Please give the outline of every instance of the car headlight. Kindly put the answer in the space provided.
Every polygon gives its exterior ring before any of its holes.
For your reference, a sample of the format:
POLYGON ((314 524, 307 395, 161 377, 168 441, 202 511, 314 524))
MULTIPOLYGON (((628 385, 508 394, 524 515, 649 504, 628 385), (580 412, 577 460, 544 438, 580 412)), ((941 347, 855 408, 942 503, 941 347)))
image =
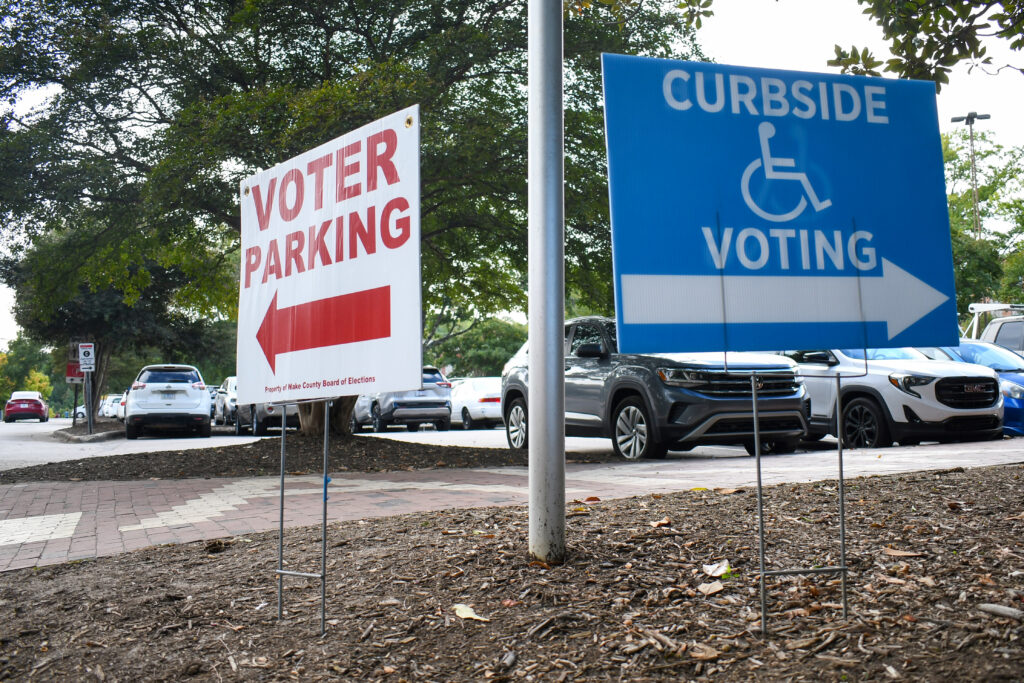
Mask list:
POLYGON ((659 368, 657 371, 658 376, 666 385, 691 388, 700 386, 708 383, 710 375, 707 371, 692 370, 681 368, 659 368))
POLYGON ((912 388, 929 384, 935 380, 935 377, 897 373, 889 374, 889 381, 895 387, 908 394, 921 398, 920 394, 912 388))
POLYGON ((1000 380, 1000 389, 1002 394, 1006 397, 1016 399, 1020 399, 1024 398, 1024 386, 1005 380, 1000 380))

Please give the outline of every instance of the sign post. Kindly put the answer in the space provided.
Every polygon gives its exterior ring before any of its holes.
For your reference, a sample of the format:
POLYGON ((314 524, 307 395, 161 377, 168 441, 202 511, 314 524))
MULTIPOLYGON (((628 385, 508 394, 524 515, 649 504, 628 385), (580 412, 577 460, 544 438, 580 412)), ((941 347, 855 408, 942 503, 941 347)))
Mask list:
POLYGON ((605 54, 603 58, 615 290, 621 352, 664 352, 956 345, 957 333, 951 246, 934 83, 761 69, 605 54))
POLYGON ((92 387, 91 381, 93 373, 95 369, 95 346, 93 342, 78 343, 78 364, 80 369, 84 374, 84 386, 86 414, 88 429, 88 433, 92 434, 94 430, 94 425, 92 387))
POLYGON ((324 401, 324 445, 322 554, 320 573, 284 570, 283 554, 285 449, 285 420, 282 416, 278 596, 279 617, 283 616, 282 596, 284 576, 321 578, 321 634, 325 631, 329 408, 333 398, 348 395, 414 389, 422 384, 422 336, 420 246, 419 108, 412 105, 244 180, 240 186, 242 259, 240 277, 237 354, 238 402, 243 403, 324 401))

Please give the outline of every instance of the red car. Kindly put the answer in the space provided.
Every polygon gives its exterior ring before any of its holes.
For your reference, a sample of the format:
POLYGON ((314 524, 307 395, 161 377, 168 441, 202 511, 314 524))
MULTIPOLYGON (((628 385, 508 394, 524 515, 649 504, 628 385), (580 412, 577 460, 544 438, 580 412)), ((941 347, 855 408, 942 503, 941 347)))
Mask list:
POLYGON ((40 392, 34 391, 17 391, 12 393, 11 398, 7 401, 4 411, 4 422, 9 423, 16 420, 27 419, 37 419, 41 422, 46 422, 49 417, 48 407, 40 392))

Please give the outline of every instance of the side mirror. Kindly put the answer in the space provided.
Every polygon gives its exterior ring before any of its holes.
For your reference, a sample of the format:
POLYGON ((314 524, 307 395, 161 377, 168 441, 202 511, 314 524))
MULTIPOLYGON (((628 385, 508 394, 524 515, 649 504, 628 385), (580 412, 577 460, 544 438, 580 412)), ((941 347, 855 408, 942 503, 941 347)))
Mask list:
POLYGON ((608 355, 605 351, 602 344, 598 343, 587 343, 581 345, 577 350, 575 356, 582 358, 602 358, 608 355))
POLYGON ((804 363, 821 364, 832 366, 837 365, 839 362, 826 351, 818 351, 804 354, 800 362, 804 363))

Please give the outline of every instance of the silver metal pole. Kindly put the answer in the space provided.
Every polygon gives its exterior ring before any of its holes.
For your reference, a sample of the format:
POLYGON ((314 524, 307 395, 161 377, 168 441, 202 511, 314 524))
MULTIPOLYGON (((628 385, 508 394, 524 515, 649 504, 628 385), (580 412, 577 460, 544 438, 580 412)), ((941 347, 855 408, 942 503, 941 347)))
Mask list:
MULTIPOLYGON (((284 580, 283 553, 284 512, 285 498, 284 494, 285 482, 286 459, 285 440, 286 408, 282 416, 281 450, 280 461, 279 512, 279 538, 278 561, 278 618, 283 619, 283 578, 284 580)), ((239 419, 236 411, 236 420, 239 419)))
POLYGON ((92 382, 91 384, 92 371, 85 371, 85 377, 84 381, 85 387, 85 399, 87 422, 87 430, 90 435, 94 433, 93 399, 92 382))
POLYGON ((968 121, 970 144, 971 176, 973 195, 973 208, 975 235, 975 239, 980 239, 980 220, 978 206, 978 195, 976 175, 975 154, 973 126, 973 118, 969 118, 968 121))
POLYGON ((761 459, 761 444, 759 432, 759 426, 757 380, 757 375, 752 373, 751 377, 755 454, 757 489, 758 515, 760 591, 761 626, 762 636, 767 637, 767 624, 765 565, 765 538, 763 508, 761 459))
POLYGON ((562 562, 565 556, 564 369, 564 205, 562 65, 563 53, 562 0, 528 0, 528 97, 529 349, 528 435, 529 441, 529 553, 544 562, 562 562))
POLYGON ((321 635, 325 635, 326 627, 326 587, 327 565, 327 517, 328 485, 331 480, 328 475, 328 455, 331 400, 324 400, 324 407, 323 465, 323 490, 321 568, 321 635))
POLYGON ((841 408, 841 377, 837 372, 836 379, 836 400, 837 432, 839 432, 838 457, 838 484, 840 527, 840 551, 841 555, 839 565, 842 569, 841 576, 842 612, 844 620, 848 615, 847 575, 845 525, 845 498, 843 460, 842 417, 841 408))

